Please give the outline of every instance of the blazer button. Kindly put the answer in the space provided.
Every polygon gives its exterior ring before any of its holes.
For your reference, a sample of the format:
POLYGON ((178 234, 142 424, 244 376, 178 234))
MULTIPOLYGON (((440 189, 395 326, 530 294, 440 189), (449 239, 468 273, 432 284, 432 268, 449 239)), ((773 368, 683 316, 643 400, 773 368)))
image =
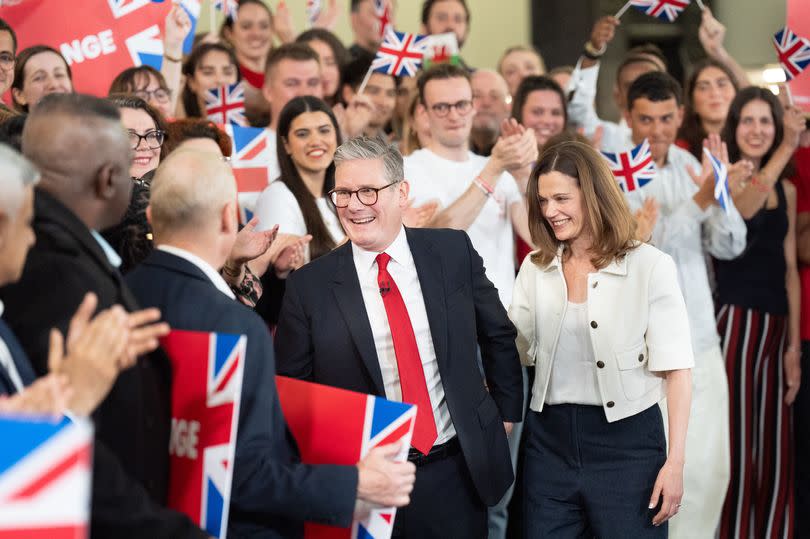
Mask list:
POLYGON ((598 281, 594 281, 591 286, 593 287, 591 288, 596 288, 598 285, 598 281))
POLYGON ((608 401, 606 404, 607 407, 610 408, 614 407, 615 404, 614 401, 608 401))
POLYGON ((605 367, 605 363, 603 361, 599 360, 596 364, 599 369, 600 367, 600 369, 605 367))
POLYGON ((591 321, 590 324, 591 327, 594 328, 594 329, 598 327, 598 325, 596 321, 591 321))
POLYGON ((639 362, 643 362, 644 358, 644 354, 642 352, 640 355, 639 353, 638 360, 639 362))

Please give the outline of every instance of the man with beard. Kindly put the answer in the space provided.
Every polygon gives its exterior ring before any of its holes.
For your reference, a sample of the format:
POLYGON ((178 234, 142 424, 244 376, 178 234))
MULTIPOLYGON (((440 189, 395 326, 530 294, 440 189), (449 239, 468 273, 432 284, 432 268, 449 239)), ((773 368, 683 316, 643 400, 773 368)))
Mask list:
POLYGON ((471 148, 474 153, 487 157, 491 155, 492 150, 500 134, 500 127, 502 122, 509 117, 511 99, 506 81, 496 71, 488 69, 479 69, 471 77, 473 107, 476 112, 473 121, 471 136, 471 148))

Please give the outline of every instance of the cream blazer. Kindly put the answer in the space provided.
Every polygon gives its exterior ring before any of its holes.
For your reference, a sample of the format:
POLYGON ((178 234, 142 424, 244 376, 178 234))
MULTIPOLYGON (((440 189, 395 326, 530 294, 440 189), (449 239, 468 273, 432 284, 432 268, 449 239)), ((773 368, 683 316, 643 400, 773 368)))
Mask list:
MULTIPOLYGON (((613 422, 643 411, 665 397, 663 371, 692 368, 694 363, 686 306, 678 283, 676 266, 670 256, 647 244, 640 244, 621 259, 588 276, 587 303, 588 329, 596 367, 598 386, 607 420, 613 422)), ((539 267, 527 256, 518 274, 509 314, 518 332, 516 343, 523 364, 536 367, 530 407, 533 411, 542 412, 568 297, 559 251, 555 259, 545 267, 539 267)))

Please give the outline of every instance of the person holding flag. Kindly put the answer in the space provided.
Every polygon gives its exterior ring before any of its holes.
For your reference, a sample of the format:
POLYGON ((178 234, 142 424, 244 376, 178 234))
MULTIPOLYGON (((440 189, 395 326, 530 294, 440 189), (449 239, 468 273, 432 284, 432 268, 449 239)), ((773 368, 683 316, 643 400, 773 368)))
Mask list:
MULTIPOLYGON (((624 150, 647 140, 656 170, 655 177, 642 187, 624 193, 631 210, 637 211, 653 201, 659 207, 657 219, 652 228, 652 243, 673 257, 685 298, 689 317, 692 348, 695 358, 693 399, 687 438, 684 468, 684 497, 680 515, 670 525, 670 538, 709 537, 718 524, 729 477, 729 436, 727 383, 719 337, 714 322, 714 305, 705 261, 706 253, 721 260, 730 260, 740 255, 746 246, 746 228, 739 211, 730 203, 727 212, 719 207, 714 197, 714 182, 709 179, 712 169, 707 158, 703 166, 688 152, 675 146, 674 142, 683 117, 681 85, 665 72, 649 72, 637 78, 628 91, 625 118, 633 140, 624 150)), ((745 176, 746 166, 732 166, 732 190, 745 176)))
POLYGON ((797 194, 793 183, 783 178, 784 156, 793 154, 805 129, 803 116, 793 107, 783 113, 779 100, 768 89, 749 87, 740 91, 731 105, 723 134, 731 160, 744 159, 753 163, 755 173, 752 179, 734 193, 734 200, 746 220, 748 240, 745 252, 735 260, 714 260, 718 309, 717 329, 721 336, 727 372, 731 407, 729 416, 732 427, 731 466, 734 471, 724 505, 720 529, 720 538, 750 537, 792 537, 794 530, 794 462, 791 411, 801 381, 799 316, 800 284, 797 263, 796 224, 797 194))

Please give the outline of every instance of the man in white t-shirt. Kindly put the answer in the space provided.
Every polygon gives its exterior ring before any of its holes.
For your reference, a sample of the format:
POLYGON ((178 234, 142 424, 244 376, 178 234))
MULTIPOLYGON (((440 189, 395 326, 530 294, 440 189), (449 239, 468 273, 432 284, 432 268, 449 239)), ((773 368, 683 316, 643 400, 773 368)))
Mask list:
POLYGON ((533 131, 525 130, 499 138, 489 159, 469 151, 470 135, 474 115, 470 77, 464 69, 448 64, 440 64, 423 73, 418 82, 420 100, 419 107, 425 110, 431 128, 431 140, 427 147, 417 151, 405 158, 405 175, 410 184, 414 206, 436 199, 441 207, 430 223, 430 227, 466 230, 475 248, 483 258, 487 277, 494 283, 505 306, 509 307, 515 277, 514 232, 530 244, 525 201, 514 179, 507 171, 517 169, 536 159, 537 149, 533 131))

